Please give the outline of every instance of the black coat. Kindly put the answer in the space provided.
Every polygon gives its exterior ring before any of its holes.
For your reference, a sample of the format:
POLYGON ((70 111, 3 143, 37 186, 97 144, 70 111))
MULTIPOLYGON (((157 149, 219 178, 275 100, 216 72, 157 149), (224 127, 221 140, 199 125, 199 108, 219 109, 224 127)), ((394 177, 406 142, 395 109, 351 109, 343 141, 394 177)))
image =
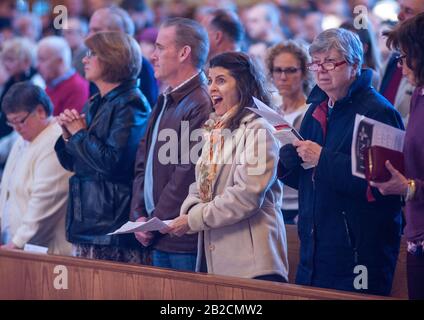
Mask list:
POLYGON ((136 81, 129 81, 112 90, 103 97, 96 95, 89 100, 83 111, 86 115, 87 129, 81 130, 72 136, 66 144, 61 137, 56 143, 55 149, 60 162, 64 168, 76 174, 70 179, 69 199, 66 226, 67 239, 72 243, 79 243, 122 246, 128 246, 135 243, 133 235, 117 236, 107 236, 106 234, 113 231, 129 220, 132 184, 134 176, 134 164, 137 147, 146 127, 148 118, 151 111, 149 105, 138 88, 136 81))

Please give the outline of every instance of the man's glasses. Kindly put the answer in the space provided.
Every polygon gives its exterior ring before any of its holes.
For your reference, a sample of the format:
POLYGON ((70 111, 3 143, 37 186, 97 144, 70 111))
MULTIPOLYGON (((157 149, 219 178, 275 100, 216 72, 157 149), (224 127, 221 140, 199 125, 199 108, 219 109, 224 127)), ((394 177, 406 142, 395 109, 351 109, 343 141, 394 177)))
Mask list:
POLYGON ((283 73, 286 75, 291 75, 296 73, 301 69, 296 67, 291 67, 283 68, 277 67, 272 69, 272 74, 275 76, 281 76, 282 72, 283 73))
POLYGON ((316 63, 309 63, 307 66, 307 68, 311 71, 315 71, 313 72, 319 71, 320 67, 324 70, 327 71, 331 71, 335 69, 335 68, 339 66, 348 63, 345 61, 341 61, 336 63, 332 62, 316 63))
POLYGON ((11 122, 13 121, 6 121, 6 124, 11 127, 21 126, 25 124, 25 123, 28 118, 33 112, 29 112, 25 117, 20 120, 15 121, 11 122))
POLYGON ((405 64, 406 54, 402 54, 404 55, 400 55, 397 57, 397 61, 400 66, 403 66, 404 62, 405 64))

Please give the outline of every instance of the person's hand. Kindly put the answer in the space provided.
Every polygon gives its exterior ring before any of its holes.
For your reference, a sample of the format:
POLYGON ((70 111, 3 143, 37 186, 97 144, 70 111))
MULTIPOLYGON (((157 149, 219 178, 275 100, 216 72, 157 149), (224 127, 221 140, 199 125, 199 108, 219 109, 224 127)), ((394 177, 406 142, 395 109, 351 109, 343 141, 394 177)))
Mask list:
POLYGON ((66 125, 66 128, 71 135, 73 135, 79 131, 83 129, 86 129, 86 123, 84 118, 80 118, 80 119, 72 121, 66 125))
POLYGON ((20 248, 16 246, 13 242, 10 242, 6 244, 0 246, 0 249, 11 250, 15 250, 20 249, 20 248))
POLYGON ((303 141, 298 140, 293 143, 293 146, 295 146, 298 154, 300 156, 304 163, 309 164, 315 166, 318 164, 322 148, 321 146, 314 142, 309 140, 303 141))
MULTIPOLYGON (((154 236, 152 232, 144 232, 140 231, 134 233, 136 238, 142 245, 146 247, 150 245, 152 241, 154 236)), ((143 222, 147 221, 147 218, 145 217, 139 217, 141 218, 137 219, 137 222, 143 222)))
POLYGON ((393 167, 389 160, 384 163, 386 167, 392 175, 389 181, 380 183, 375 182, 371 181, 370 185, 377 188, 382 195, 401 195, 406 196, 408 188, 408 180, 397 170, 393 167))
POLYGON ((61 114, 55 118, 57 122, 60 126, 62 130, 62 135, 65 140, 70 138, 71 137, 71 133, 67 130, 65 123, 62 119, 61 116, 63 114, 61 114))
POLYGON ((189 225, 188 224, 188 215, 180 215, 180 216, 176 218, 172 221, 167 229, 167 233, 170 233, 171 235, 175 235, 179 237, 182 236, 187 233, 190 229, 189 225))
POLYGON ((82 129, 86 129, 85 114, 79 114, 75 109, 69 110, 71 109, 66 109, 61 113, 58 118, 58 123, 62 126, 64 134, 64 138, 68 138, 82 129))
POLYGON ((300 165, 302 161, 297 152, 295 147, 291 144, 286 144, 280 149, 279 154, 280 161, 287 170, 291 170, 300 165))
POLYGON ((60 121, 63 125, 65 125, 81 118, 82 116, 74 109, 65 109, 58 117, 60 121))

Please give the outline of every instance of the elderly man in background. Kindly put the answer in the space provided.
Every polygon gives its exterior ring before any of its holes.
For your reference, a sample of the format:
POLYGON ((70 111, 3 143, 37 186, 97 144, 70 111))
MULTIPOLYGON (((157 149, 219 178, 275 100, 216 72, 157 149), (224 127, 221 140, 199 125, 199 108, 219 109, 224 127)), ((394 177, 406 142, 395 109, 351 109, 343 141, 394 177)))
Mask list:
POLYGON ((40 74, 46 83, 46 92, 52 100, 54 108, 53 115, 56 116, 68 108, 74 109, 80 112, 89 97, 89 85, 87 81, 78 74, 72 66, 72 59, 71 50, 68 44, 64 38, 56 36, 49 36, 41 40, 38 45, 37 58, 38 63, 37 68, 40 74))
POLYGON ((85 74, 84 67, 82 61, 87 51, 87 49, 84 44, 84 40, 88 33, 88 23, 83 19, 78 17, 68 18, 68 29, 63 29, 63 36, 66 40, 71 48, 72 54, 72 65, 83 78, 85 74))

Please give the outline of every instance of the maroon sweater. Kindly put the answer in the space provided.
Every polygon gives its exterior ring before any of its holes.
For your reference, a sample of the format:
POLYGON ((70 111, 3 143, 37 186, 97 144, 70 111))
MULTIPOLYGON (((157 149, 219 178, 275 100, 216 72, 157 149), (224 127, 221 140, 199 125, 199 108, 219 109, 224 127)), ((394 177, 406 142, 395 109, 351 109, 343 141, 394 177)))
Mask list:
POLYGON ((84 105, 87 101, 89 97, 89 83, 76 72, 71 77, 61 82, 54 87, 47 87, 46 92, 51 99, 53 103, 54 108, 53 115, 56 116, 58 115, 66 109, 75 109, 79 112, 81 112, 84 105))
POLYGON ((416 191, 414 199, 406 203, 406 223, 405 234, 408 240, 412 241, 419 240, 424 240, 424 129, 423 125, 424 117, 424 86, 416 88, 412 97, 410 114, 406 132, 404 149, 405 159, 405 165, 406 177, 410 179, 414 179, 416 184, 416 191))

